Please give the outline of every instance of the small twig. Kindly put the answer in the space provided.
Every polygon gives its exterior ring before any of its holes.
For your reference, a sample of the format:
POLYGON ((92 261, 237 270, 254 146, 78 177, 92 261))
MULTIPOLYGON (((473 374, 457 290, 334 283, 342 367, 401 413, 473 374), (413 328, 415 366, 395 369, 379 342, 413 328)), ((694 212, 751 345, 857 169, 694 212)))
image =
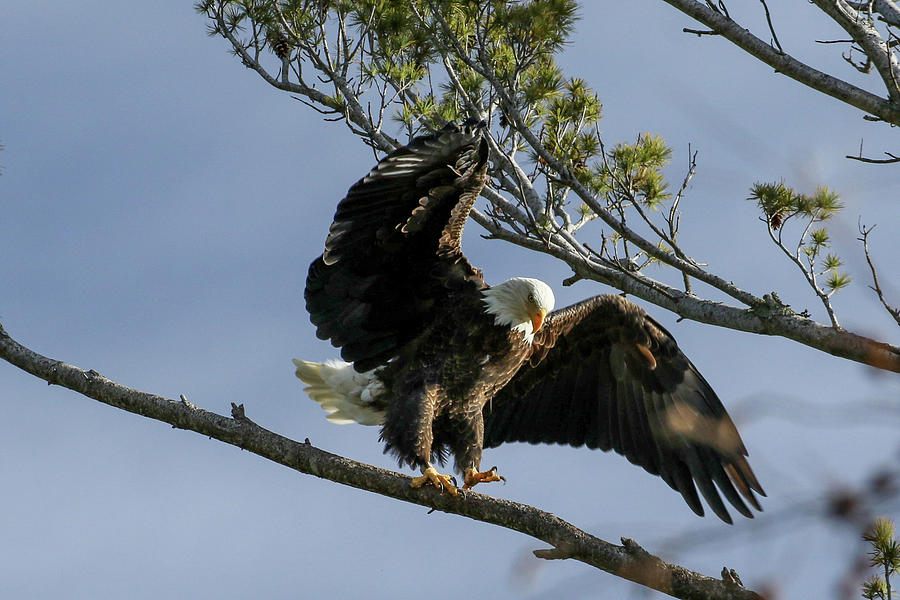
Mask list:
POLYGON ((532 551, 535 557, 547 560, 553 560, 568 559, 572 557, 571 552, 558 548, 552 548, 548 549, 539 549, 532 551))
POLYGON ((894 319, 900 326, 900 308, 895 308, 889 305, 886 300, 879 282, 877 272, 870 255, 868 245, 868 237, 871 232, 877 225, 867 228, 859 219, 858 224, 858 229, 861 237, 857 238, 863 245, 864 253, 871 272, 874 285, 868 287, 875 292, 881 303, 887 311, 894 319))
POLYGON ((883 153, 889 157, 888 159, 876 159, 859 156, 846 155, 845 158, 862 162, 866 163, 877 164, 889 164, 896 163, 900 162, 900 157, 888 152, 883 153))
POLYGON ((771 32, 774 43, 780 53, 784 54, 783 49, 779 41, 773 25, 769 9, 766 3, 766 0, 760 0, 760 1, 764 8, 766 18, 770 32, 771 32))
MULTIPOLYGON (((691 151, 690 143, 688 147, 689 167, 681 185, 672 202, 666 221, 669 227, 669 236, 673 243, 674 250, 678 234, 680 223, 680 217, 678 213, 678 207, 682 198, 683 198, 689 184, 696 172, 698 151, 691 151)), ((682 272, 685 292, 692 295, 691 279, 688 274, 682 272)))

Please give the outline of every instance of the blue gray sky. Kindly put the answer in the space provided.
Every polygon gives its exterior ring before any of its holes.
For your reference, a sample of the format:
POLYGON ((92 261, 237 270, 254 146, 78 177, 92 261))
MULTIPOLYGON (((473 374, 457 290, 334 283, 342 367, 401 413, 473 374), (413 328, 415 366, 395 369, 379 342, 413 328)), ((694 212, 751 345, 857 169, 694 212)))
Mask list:
MULTIPOLYGON (((0 23, 0 141, 0 319, 11 335, 38 352, 90 369, 126 385, 227 413, 231 402, 244 404, 250 417, 271 430, 345 456, 393 469, 372 428, 330 425, 294 377, 290 358, 325 359, 337 352, 314 336, 302 303, 306 266, 320 251, 336 202, 374 162, 373 154, 340 124, 330 123, 242 67, 187 3, 31 1, 4 6, 0 23)), ((121 411, 44 383, 2 362, 0 438, 0 596, 5 598, 326 597, 402 598, 425 593, 438 600, 467 593, 469 576, 484 582, 474 594, 503 599, 620 597, 634 586, 575 562, 540 563, 529 552, 543 544, 513 532, 412 506, 302 475, 230 446, 121 411)), ((838 102, 810 92, 718 39, 680 33, 691 21, 661 2, 589 3, 562 64, 595 87, 604 105, 605 142, 630 141, 643 131, 659 132, 673 147, 672 181, 681 181, 690 147, 699 151, 699 168, 683 206, 682 245, 713 270, 758 295, 777 289, 786 302, 827 319, 799 275, 769 242, 747 193, 754 181, 780 179, 807 192, 823 182, 840 192, 847 207, 831 233, 856 282, 834 301, 846 327, 898 343, 898 331, 870 293, 862 252, 855 241, 857 217, 879 224, 871 244, 889 295, 900 302, 897 167, 872 167, 843 159, 864 141, 868 155, 897 150, 895 134, 838 102)), ((835 486, 860 484, 875 468, 898 461, 898 406, 873 414, 864 407, 898 399, 898 379, 790 342, 683 322, 655 307, 647 308, 670 329, 737 419, 756 471, 768 492, 763 515, 731 526, 698 517, 664 483, 614 455, 568 448, 509 445, 486 453, 485 464, 499 466, 509 483, 482 491, 534 505, 608 540, 632 537, 651 551, 713 576, 727 563, 751 586, 778 585, 788 597, 829 597, 858 544, 856 532, 806 521, 775 522, 778 512, 835 486), (667 541, 707 531, 711 542, 677 550, 667 541)), ((562 288, 566 265, 499 242, 485 242, 472 223, 464 241, 466 253, 494 283, 514 275, 536 275, 553 285, 560 305, 610 290, 593 282, 562 288)), ((806 3, 774 8, 781 42, 794 55, 868 86, 877 85, 843 66, 837 47, 811 43, 843 36, 806 3)), ((734 15, 753 27, 764 26, 756 5, 734 15)), ((900 517, 896 503, 881 514, 900 517)))

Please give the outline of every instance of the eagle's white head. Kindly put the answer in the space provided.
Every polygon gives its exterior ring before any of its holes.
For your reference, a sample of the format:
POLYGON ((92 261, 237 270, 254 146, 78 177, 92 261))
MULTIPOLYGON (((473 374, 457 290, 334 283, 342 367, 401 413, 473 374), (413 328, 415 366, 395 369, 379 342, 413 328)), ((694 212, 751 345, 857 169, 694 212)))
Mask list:
POLYGON ((496 325, 507 326, 522 333, 526 342, 532 343, 535 333, 540 329, 547 314, 554 309, 555 299, 552 290, 547 284, 537 279, 519 277, 508 280, 483 292, 484 299, 488 313, 494 315, 496 325))

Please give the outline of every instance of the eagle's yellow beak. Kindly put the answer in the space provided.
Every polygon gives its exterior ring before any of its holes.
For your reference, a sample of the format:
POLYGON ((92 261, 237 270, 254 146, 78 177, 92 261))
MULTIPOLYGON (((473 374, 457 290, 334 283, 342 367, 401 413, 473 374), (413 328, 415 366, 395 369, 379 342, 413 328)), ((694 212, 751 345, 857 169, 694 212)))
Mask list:
POLYGON ((539 331, 543 323, 547 313, 547 311, 541 308, 538 312, 532 313, 531 318, 531 322, 533 326, 532 334, 539 331))

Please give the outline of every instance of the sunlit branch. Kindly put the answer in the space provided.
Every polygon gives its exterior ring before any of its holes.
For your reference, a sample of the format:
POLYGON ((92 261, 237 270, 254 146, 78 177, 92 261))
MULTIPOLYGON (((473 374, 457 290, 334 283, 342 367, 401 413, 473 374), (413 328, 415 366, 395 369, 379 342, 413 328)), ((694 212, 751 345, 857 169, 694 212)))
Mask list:
POLYGON ((554 515, 530 506, 471 492, 456 497, 430 488, 411 488, 409 477, 328 453, 313 446, 308 440, 304 443, 293 441, 261 427, 246 417, 243 407, 233 405, 231 418, 199 408, 186 400, 177 401, 126 387, 104 377, 95 371, 82 369, 35 353, 12 339, 0 324, 0 357, 23 370, 49 383, 62 386, 111 406, 169 424, 176 428, 193 431, 253 453, 300 472, 403 501, 462 516, 527 534, 550 545, 551 549, 535 551, 537 556, 550 559, 573 559, 678 598, 704 598, 712 600, 761 600, 757 593, 735 584, 705 576, 663 561, 647 552, 632 540, 623 539, 621 547, 590 535, 554 515))

